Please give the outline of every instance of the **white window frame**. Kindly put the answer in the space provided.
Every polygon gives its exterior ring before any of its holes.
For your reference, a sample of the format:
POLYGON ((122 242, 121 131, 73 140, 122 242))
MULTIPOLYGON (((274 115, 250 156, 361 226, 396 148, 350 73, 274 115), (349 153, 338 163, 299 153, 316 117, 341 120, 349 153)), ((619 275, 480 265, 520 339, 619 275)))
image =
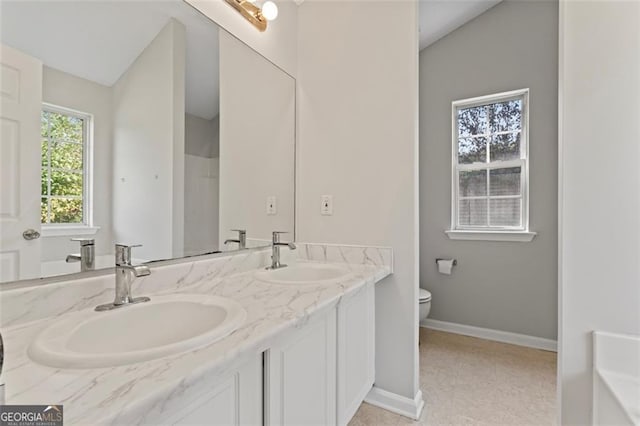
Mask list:
POLYGON ((94 117, 92 114, 44 102, 42 105, 42 111, 62 114, 78 118, 83 120, 83 216, 83 223, 43 223, 41 227, 42 237, 57 237, 87 235, 95 235, 100 228, 94 225, 93 218, 93 132, 94 117))
MULTIPOLYGON (((461 100, 452 102, 452 162, 451 221, 450 229, 446 231, 448 238, 462 240, 511 241, 531 241, 537 233, 529 231, 529 88, 506 92, 461 100), (521 98, 523 102, 520 147, 520 158, 518 159, 488 163, 458 164, 459 139, 458 134, 458 109, 477 107, 521 98), (502 168, 521 167, 521 226, 460 226, 458 221, 459 203, 459 172, 502 168)), ((490 155, 490 128, 485 135, 474 135, 487 137, 487 155, 490 155)), ((489 199, 490 188, 488 187, 486 196, 475 197, 479 199, 489 199)), ((490 209, 490 204, 487 200, 487 209, 490 209)), ((491 196, 493 199, 502 197, 491 196)), ((513 198, 507 196, 503 198, 513 198)), ((469 199, 474 197, 464 197, 469 199)))

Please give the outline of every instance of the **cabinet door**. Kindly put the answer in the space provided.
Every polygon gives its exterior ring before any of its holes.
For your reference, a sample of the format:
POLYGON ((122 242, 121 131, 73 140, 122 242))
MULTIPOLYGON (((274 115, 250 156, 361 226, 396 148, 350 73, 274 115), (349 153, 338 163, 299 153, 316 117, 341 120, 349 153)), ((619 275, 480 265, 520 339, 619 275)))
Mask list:
POLYGON ((301 328, 287 334, 268 351, 265 366, 267 389, 266 425, 293 425, 297 426, 310 425, 334 425, 336 421, 336 314, 334 309, 329 313, 312 320, 301 328))
POLYGON ((177 402, 171 416, 154 420, 146 423, 157 425, 166 424, 186 426, 191 425, 218 425, 223 426, 238 425, 262 425, 262 354, 258 354, 242 365, 239 369, 208 386, 208 390, 197 395, 193 395, 188 392, 177 402))
POLYGON ((373 385, 375 377, 375 290, 373 284, 369 284, 355 294, 343 299, 338 308, 337 349, 337 401, 338 425, 345 425, 349 422, 373 385))

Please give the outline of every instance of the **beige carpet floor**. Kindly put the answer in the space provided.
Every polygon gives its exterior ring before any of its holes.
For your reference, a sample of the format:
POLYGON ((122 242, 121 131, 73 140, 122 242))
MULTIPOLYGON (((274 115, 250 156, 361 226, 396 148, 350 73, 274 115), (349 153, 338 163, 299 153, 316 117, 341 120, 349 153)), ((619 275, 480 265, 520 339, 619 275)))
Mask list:
POLYGON ((350 426, 374 425, 556 425, 556 353, 523 347, 421 328, 420 363, 420 378, 425 408, 418 422, 364 403, 350 422, 350 426))

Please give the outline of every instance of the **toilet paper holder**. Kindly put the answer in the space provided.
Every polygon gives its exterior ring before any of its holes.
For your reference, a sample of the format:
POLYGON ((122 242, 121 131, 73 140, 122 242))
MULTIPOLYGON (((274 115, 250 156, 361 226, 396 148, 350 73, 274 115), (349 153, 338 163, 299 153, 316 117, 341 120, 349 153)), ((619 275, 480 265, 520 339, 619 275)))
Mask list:
POLYGON ((450 259, 440 258, 436 258, 435 262, 436 262, 437 265, 439 261, 446 260, 453 260, 453 261, 452 265, 455 266, 457 265, 457 259, 450 259))

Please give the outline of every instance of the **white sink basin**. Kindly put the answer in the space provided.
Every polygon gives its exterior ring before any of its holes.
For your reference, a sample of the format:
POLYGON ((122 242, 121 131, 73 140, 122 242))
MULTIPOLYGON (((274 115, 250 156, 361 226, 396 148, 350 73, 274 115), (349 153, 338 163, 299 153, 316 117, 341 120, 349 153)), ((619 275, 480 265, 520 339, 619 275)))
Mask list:
POLYGON ((260 270, 255 273, 255 277, 262 281, 278 284, 295 285, 315 285, 335 283, 338 280, 345 277, 351 273, 348 269, 332 265, 318 264, 297 264, 274 270, 260 270))
POLYGON ((151 301, 105 312, 96 312, 92 309, 66 315, 42 331, 29 346, 28 354, 35 362, 58 368, 95 368, 122 365, 154 359, 175 354, 205 346, 223 338, 230 334, 243 324, 246 318, 246 312, 235 300, 214 296, 191 294, 177 294, 164 296, 152 296, 151 301))

